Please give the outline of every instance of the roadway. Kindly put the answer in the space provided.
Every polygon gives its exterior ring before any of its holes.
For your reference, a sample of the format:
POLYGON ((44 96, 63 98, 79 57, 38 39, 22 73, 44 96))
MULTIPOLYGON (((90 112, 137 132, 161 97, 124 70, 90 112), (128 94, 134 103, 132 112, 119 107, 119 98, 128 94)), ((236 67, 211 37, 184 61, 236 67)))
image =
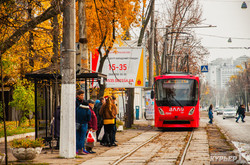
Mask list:
POLYGON ((236 123, 236 119, 234 118, 227 118, 223 120, 222 115, 216 115, 216 113, 214 113, 214 118, 215 122, 218 126, 224 130, 224 131, 229 137, 232 141, 236 141, 250 144, 250 135, 249 137, 250 129, 250 116, 246 116, 245 119, 246 122, 244 123, 243 124, 240 118, 239 123, 236 123))
POLYGON ((242 122, 241 119, 238 121, 240 123, 236 123, 236 119, 234 118, 223 119, 222 116, 223 115, 216 115, 216 113, 214 113, 214 120, 218 127, 220 127, 223 131, 229 138, 238 150, 238 151, 247 161, 249 165, 250 163, 250 138, 249 134, 250 130, 250 116, 246 116, 245 119, 245 123, 242 122))

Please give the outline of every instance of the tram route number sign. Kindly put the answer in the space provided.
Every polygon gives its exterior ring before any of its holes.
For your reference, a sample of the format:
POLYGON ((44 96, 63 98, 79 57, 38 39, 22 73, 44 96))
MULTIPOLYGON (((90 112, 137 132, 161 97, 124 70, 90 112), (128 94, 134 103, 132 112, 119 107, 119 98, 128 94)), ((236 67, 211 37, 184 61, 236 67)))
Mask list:
POLYGON ((201 72, 208 72, 208 65, 202 65, 201 68, 201 72))

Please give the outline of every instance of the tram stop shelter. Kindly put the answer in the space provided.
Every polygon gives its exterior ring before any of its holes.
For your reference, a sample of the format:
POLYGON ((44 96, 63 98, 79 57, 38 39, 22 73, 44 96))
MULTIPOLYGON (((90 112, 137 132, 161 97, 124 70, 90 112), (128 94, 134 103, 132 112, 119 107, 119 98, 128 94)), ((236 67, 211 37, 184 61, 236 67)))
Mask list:
MULTIPOLYGON (((34 71, 25 75, 26 78, 34 82, 35 90, 35 138, 44 138, 46 142, 51 140, 54 138, 58 138, 60 134, 60 108, 61 80, 62 76, 60 74, 60 70, 54 65, 49 66, 49 67, 34 71)), ((85 73, 77 74, 76 77, 77 84, 81 84, 80 88, 84 89, 85 93, 85 99, 87 99, 87 90, 88 92, 87 82, 91 82, 89 83, 100 81, 104 83, 107 79, 107 75, 95 72, 96 73, 85 73)))

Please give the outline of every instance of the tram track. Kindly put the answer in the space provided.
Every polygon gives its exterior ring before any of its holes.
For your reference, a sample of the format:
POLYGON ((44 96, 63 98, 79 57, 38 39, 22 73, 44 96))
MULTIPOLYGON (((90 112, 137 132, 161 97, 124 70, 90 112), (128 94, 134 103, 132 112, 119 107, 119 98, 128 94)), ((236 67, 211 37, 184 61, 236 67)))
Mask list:
POLYGON ((130 152, 115 162, 114 161, 113 165, 117 165, 118 164, 125 159, 134 153, 139 149, 150 142, 151 141, 160 135, 161 134, 157 134, 155 135, 147 141, 142 144, 141 144, 134 149, 130 152))
POLYGON ((155 165, 157 164, 172 165, 201 164, 208 165, 210 164, 209 159, 208 143, 207 138, 207 133, 203 125, 201 128, 190 130, 172 130, 162 131, 148 130, 133 138, 128 141, 123 143, 116 147, 113 147, 109 150, 101 154, 96 157, 82 163, 81 165, 85 165, 91 164, 102 165, 106 164, 107 165, 123 165, 132 164, 155 165))
POLYGON ((112 163, 113 165, 122 164, 127 164, 132 163, 137 164, 159 164, 164 162, 170 164, 177 164, 182 165, 184 161, 186 153, 190 144, 194 130, 190 131, 169 131, 161 132, 157 134, 144 143, 139 145, 133 149, 128 153, 119 159, 112 163), (144 155, 148 155, 145 158, 144 155), (188 137, 188 140, 185 139, 188 137))

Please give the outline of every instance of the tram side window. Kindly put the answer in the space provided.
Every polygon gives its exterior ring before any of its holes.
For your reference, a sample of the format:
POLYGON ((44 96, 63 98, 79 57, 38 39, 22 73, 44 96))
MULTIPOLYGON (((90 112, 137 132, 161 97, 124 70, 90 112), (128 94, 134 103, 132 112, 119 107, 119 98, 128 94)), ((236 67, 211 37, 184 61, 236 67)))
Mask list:
POLYGON ((194 84, 195 88, 194 87, 195 91, 195 101, 198 101, 199 97, 199 86, 197 81, 196 80, 194 84))

